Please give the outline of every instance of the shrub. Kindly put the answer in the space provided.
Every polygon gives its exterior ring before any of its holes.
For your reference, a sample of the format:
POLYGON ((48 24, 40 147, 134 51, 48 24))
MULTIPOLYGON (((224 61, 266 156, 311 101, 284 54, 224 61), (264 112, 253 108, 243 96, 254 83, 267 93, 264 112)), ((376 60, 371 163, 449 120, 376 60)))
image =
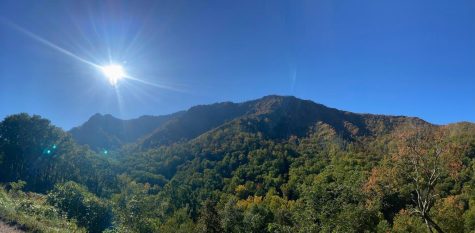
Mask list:
POLYGON ((52 204, 67 214, 68 218, 75 218, 80 226, 86 227, 88 231, 92 233, 99 233, 111 226, 112 216, 112 211, 110 205, 93 194, 88 192, 86 188, 74 182, 67 182, 67 183, 56 185, 53 191, 48 194, 48 202, 52 204))

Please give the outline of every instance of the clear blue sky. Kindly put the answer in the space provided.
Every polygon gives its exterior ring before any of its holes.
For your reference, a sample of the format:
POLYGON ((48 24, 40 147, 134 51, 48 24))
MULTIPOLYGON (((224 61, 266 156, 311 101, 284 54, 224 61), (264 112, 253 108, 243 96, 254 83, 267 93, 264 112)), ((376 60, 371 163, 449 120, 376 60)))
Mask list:
POLYGON ((196 105, 225 101, 241 102, 271 94, 292 95, 341 109, 358 112, 416 116, 434 123, 442 124, 460 121, 475 121, 475 0, 386 1, 382 0, 310 1, 230 1, 59 1, 0 0, 0 118, 19 112, 38 114, 50 119, 55 124, 67 129, 82 123, 95 113, 110 113, 121 118, 131 118, 146 114, 156 115, 170 113, 196 105), (127 80, 115 88, 110 85, 98 69, 71 56, 71 54, 94 64, 108 64, 109 58, 125 67, 127 73, 148 83, 127 80))

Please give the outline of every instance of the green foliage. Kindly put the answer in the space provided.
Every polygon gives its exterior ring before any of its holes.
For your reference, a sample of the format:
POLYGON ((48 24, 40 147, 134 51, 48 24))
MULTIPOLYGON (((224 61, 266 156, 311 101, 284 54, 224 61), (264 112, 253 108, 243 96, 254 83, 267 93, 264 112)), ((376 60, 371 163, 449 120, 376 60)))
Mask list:
POLYGON ((0 155, 1 159, 0 168, 0 182, 13 182, 19 180, 23 180, 27 183, 25 189, 31 191, 39 192, 43 193, 53 188, 56 183, 61 183, 68 180, 75 181, 87 185, 94 193, 106 195, 116 188, 114 185, 115 182, 114 165, 104 159, 97 156, 86 148, 77 146, 68 134, 56 127, 51 125, 49 121, 38 116, 30 116, 26 114, 19 114, 6 117, 0 124, 0 155))
POLYGON ((158 232, 169 232, 184 233, 195 232, 196 230, 196 225, 193 221, 189 216, 188 214, 188 210, 185 208, 181 208, 183 209, 176 210, 171 217, 168 218, 164 223, 159 226, 159 228, 158 232))
POLYGON ((0 124, 0 152, 2 159, 0 166, 0 181, 5 182, 9 182, 19 180, 25 180, 30 187, 40 183, 44 185, 48 185, 43 179, 47 172, 52 166, 52 161, 57 159, 57 152, 51 148, 53 145, 68 144, 69 137, 58 128, 51 126, 49 121, 38 116, 30 116, 26 114, 20 114, 7 117, 0 124))
POLYGON ((48 195, 48 202, 55 206, 67 214, 68 218, 72 218, 76 219, 79 225, 85 227, 89 232, 96 233, 101 232, 105 229, 111 226, 112 216, 112 211, 110 206, 105 201, 101 200, 91 193, 84 187, 74 182, 68 182, 66 183, 56 185, 54 189, 48 195))
POLYGON ((201 209, 199 218, 198 223, 198 232, 203 233, 219 233, 223 231, 221 227, 221 221, 220 216, 219 216, 215 206, 216 205, 212 200, 208 199, 209 200, 206 200, 202 208, 201 209))
POLYGON ((463 213, 464 227, 466 232, 474 232, 475 230, 475 204, 472 199, 469 203, 469 208, 463 213))
POLYGON ((17 193, 21 191, 25 187, 26 183, 25 181, 20 180, 16 182, 11 182, 7 185, 10 187, 10 191, 14 193, 17 193))
MULTIPOLYGON (((122 159, 127 162, 126 172, 132 180, 127 181, 135 187, 135 199, 136 212, 125 206, 116 209, 117 213, 138 213, 135 220, 122 221, 123 225, 134 226, 138 223, 142 226, 152 225, 142 219, 154 219, 160 227, 148 229, 170 229, 170 224, 176 224, 177 228, 191 219, 197 229, 206 232, 218 231, 227 232, 388 232, 427 231, 425 224, 415 215, 402 209, 412 209, 410 183, 401 183, 399 189, 375 195, 367 190, 372 178, 372 168, 387 165, 386 155, 391 154, 396 148, 396 135, 386 135, 374 138, 356 138, 353 142, 343 139, 328 125, 318 125, 315 132, 303 138, 293 137, 283 141, 263 138, 261 134, 244 132, 231 123, 229 128, 224 128, 201 136, 195 140, 135 153, 122 159), (147 173, 163 175, 167 180, 165 184, 153 182, 146 188, 137 183, 148 177, 147 173), (175 213, 179 213, 186 220, 177 221, 175 213), (218 199, 217 204, 210 205, 209 199, 218 199)), ((461 227, 470 228, 470 215, 438 204, 435 209, 444 215, 434 214, 434 220, 450 230, 458 231, 461 227)), ((460 193, 463 185, 460 179, 455 180, 446 175, 444 179, 437 187, 444 190, 441 195, 455 194, 460 193)), ((466 181, 470 180, 471 166, 460 172, 467 177, 466 181)), ((467 142, 471 138, 464 133, 463 145, 474 145, 467 142)), ((461 143, 454 133, 451 140, 461 143)), ((464 151, 473 151, 470 146, 464 151)))
POLYGON ((46 202, 46 197, 42 195, 31 193, 25 193, 16 188, 16 190, 12 189, 8 192, 2 187, 0 187, 0 219, 9 223, 14 224, 29 232, 47 233, 58 232, 85 233, 85 229, 78 227, 75 221, 71 221, 61 214, 61 211, 55 207, 50 205, 46 202))
POLYGON ((448 197, 438 200, 434 207, 433 214, 436 221, 440 224, 442 228, 445 232, 462 233, 464 232, 464 220, 463 216, 465 205, 464 200, 459 196, 448 196, 448 197))
POLYGON ((243 223, 247 232, 268 232, 268 224, 272 222, 273 218, 273 214, 272 213, 265 205, 257 204, 252 204, 244 213, 243 223))
POLYGON ((393 227, 393 232, 397 233, 416 232, 427 232, 427 229, 421 218, 410 213, 406 210, 403 210, 397 214, 394 220, 393 227))
POLYGON ((244 231, 243 220, 244 216, 243 213, 243 209, 238 207, 236 198, 232 198, 226 202, 223 209, 222 209, 220 213, 221 219, 221 223, 220 223, 223 229, 223 232, 228 233, 237 233, 242 232, 244 231))

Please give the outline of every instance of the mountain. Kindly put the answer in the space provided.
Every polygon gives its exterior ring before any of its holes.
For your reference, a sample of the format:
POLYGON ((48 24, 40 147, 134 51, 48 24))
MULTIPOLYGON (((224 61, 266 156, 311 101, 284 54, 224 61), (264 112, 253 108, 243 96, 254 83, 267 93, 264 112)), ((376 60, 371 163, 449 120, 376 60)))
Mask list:
POLYGON ((0 209, 0 219, 21 223, 26 222, 39 229, 51 226, 82 228, 78 231, 62 229, 58 232, 112 232, 266 232, 430 232, 433 227, 438 232, 475 232, 475 123, 462 122, 446 125, 434 125, 415 117, 377 115, 353 113, 332 108, 310 101, 288 96, 267 96, 259 99, 240 103, 226 102, 192 107, 188 110, 165 116, 147 116, 124 121, 109 115, 95 115, 81 126, 74 129, 68 134, 51 124, 49 120, 23 113, 7 117, 0 124, 0 201, 7 204, 0 209), (108 156, 92 151, 77 142, 96 150, 117 149, 114 156, 108 156), (433 203, 427 208, 418 204, 418 200, 433 203), (27 194, 20 190, 38 192, 43 194, 27 194))
POLYGON ((230 127, 239 127, 242 131, 253 132, 261 132, 266 138, 275 139, 285 139, 293 135, 299 137, 304 136, 312 132, 318 124, 327 125, 344 138, 349 139, 360 136, 375 136, 390 132, 398 127, 413 125, 431 125, 419 118, 400 116, 392 116, 354 113, 331 108, 308 100, 304 100, 291 96, 281 96, 271 95, 255 100, 239 103, 227 102, 195 106, 186 111, 164 116, 145 116, 130 120, 121 120, 109 115, 96 114, 80 127, 74 128, 70 132, 79 144, 87 144, 93 149, 111 148, 115 149, 124 144, 137 141, 141 148, 150 148, 190 140, 209 131, 230 127))
POLYGON ((133 142, 149 134, 169 120, 182 114, 181 111, 170 115, 160 116, 143 116, 136 119, 124 120, 116 118, 109 114, 104 115, 98 114, 93 115, 90 119, 80 126, 73 128, 69 132, 77 143, 83 145, 88 145, 92 150, 116 149, 125 144, 133 142))

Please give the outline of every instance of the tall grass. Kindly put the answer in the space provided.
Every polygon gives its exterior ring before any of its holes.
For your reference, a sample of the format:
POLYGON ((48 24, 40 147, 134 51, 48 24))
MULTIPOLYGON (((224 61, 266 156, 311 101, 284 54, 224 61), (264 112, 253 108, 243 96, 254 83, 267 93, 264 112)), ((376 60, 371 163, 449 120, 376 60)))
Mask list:
POLYGON ((66 232, 77 233, 85 233, 86 230, 77 226, 75 222, 67 219, 61 212, 54 207, 47 204, 45 196, 33 193, 27 193, 17 190, 6 191, 4 187, 0 186, 0 219, 9 224, 14 225, 18 228, 27 232, 42 233, 62 233, 66 232))

